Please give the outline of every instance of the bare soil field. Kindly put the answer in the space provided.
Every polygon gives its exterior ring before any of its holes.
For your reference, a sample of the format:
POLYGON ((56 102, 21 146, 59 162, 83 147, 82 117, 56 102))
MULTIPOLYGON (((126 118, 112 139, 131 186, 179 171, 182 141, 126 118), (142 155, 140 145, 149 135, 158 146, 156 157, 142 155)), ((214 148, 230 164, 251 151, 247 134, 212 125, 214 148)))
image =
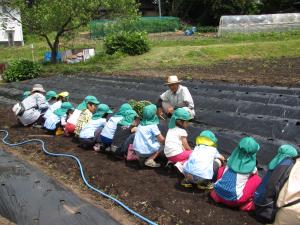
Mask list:
MULTIPOLYGON (((78 103, 87 95, 94 95, 103 102, 115 109, 122 103, 131 99, 156 101, 160 93, 166 89, 162 76, 176 74, 184 79, 184 83, 190 90, 194 98, 196 109, 196 117, 188 129, 190 145, 194 144, 195 137, 204 129, 210 129, 215 132, 219 140, 219 150, 228 157, 240 138, 249 135, 254 136, 261 145, 261 149, 257 156, 261 174, 270 159, 275 155, 279 145, 283 143, 290 143, 300 148, 300 63, 299 58, 280 59, 282 60, 233 62, 223 63, 210 68, 195 67, 177 68, 170 70, 137 71, 113 75, 60 75, 49 77, 44 77, 28 81, 0 85, 0 127, 8 130, 10 134, 9 138, 10 142, 15 142, 36 137, 45 140, 47 149, 54 152, 62 152, 74 154, 80 158, 90 182, 95 186, 111 194, 121 200, 129 206, 150 219, 164 225, 179 224, 190 225, 194 224, 237 225, 254 225, 259 224, 251 215, 213 203, 207 193, 196 189, 184 190, 177 183, 183 178, 176 170, 163 167, 156 169, 140 168, 137 163, 127 163, 117 160, 109 154, 96 153, 82 149, 68 137, 57 137, 49 136, 43 129, 18 127, 15 117, 10 110, 11 105, 19 98, 24 90, 30 90, 33 83, 42 83, 46 89, 54 89, 58 91, 70 91, 72 103, 78 103)), ((117 207, 92 193, 81 183, 77 165, 71 160, 46 156, 42 153, 39 146, 29 145, 14 149, 5 147, 0 143, 1 149, 5 149, 34 164, 41 169, 67 185, 72 189, 86 198, 103 205, 108 211, 117 207)), ((123 215, 118 219, 124 224, 141 224, 120 209, 117 213, 123 215), (123 219, 129 216, 129 220, 123 219)))
POLYGON ((225 62, 222 62, 212 66, 188 66, 169 69, 158 69, 135 71, 121 73, 120 75, 137 76, 165 77, 169 75, 176 75, 188 79, 194 79, 208 81, 220 81, 232 83, 255 85, 283 86, 294 87, 300 87, 300 58, 283 57, 281 58, 262 60, 229 60, 225 62))
MULTIPOLYGON (((179 187, 178 183, 182 177, 174 170, 169 170, 163 167, 158 169, 140 169, 138 165, 134 162, 126 165, 123 161, 117 161, 110 155, 83 150, 73 143, 71 138, 65 137, 37 137, 42 134, 47 135, 45 131, 35 128, 26 128, 15 126, 16 122, 9 109, 5 109, 1 108, 0 112, 3 116, 0 119, 0 123, 3 127, 7 128, 10 134, 9 138, 10 142, 15 142, 36 137, 45 140, 48 150, 55 152, 71 153, 79 157, 83 165, 90 183, 96 187, 98 187, 116 197, 143 215, 161 224, 217 224, 221 225, 226 224, 238 225, 242 224, 253 225, 259 224, 249 214, 232 209, 228 209, 222 206, 214 204, 209 198, 207 192, 203 192, 196 189, 189 191, 183 190, 179 187)), ((27 145, 13 149, 9 149, 0 144, 1 148, 14 153, 25 160, 32 161, 40 168, 56 178, 72 186, 76 186, 83 191, 87 191, 80 180, 79 174, 77 166, 73 161, 63 158, 55 158, 44 155, 39 146, 35 145, 27 145)), ((102 202, 107 210, 116 207, 112 204, 102 202)), ((91 194, 90 198, 100 198, 95 194, 91 194)), ((136 220, 133 224, 143 224, 136 220)), ((125 224, 129 224, 124 220, 125 224)))

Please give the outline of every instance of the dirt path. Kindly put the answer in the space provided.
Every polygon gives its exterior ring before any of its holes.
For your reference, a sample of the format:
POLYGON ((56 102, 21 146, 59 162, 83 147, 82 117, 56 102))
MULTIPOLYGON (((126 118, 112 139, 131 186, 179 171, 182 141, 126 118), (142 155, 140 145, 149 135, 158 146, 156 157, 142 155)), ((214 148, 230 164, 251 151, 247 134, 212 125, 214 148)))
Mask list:
POLYGON ((10 221, 5 218, 0 216, 0 225, 16 225, 16 224, 10 221))

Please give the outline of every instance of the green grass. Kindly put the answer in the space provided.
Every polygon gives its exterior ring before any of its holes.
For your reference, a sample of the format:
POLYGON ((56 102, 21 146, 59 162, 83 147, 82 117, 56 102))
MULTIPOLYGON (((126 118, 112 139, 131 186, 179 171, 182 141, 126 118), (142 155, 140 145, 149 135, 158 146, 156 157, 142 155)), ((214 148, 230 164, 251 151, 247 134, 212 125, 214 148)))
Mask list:
MULTIPOLYGON (((89 40, 82 38, 77 38, 71 41, 63 40, 61 50, 76 48, 95 47, 97 54, 93 59, 83 63, 73 64, 43 65, 42 67, 45 73, 67 73, 90 72, 120 72, 133 70, 165 68, 171 68, 183 66, 194 65, 210 66, 216 63, 231 60, 254 59, 264 59, 284 57, 300 57, 300 31, 296 32, 257 34, 245 35, 237 34, 233 36, 223 37, 219 38, 211 36, 206 37, 197 35, 190 37, 186 37, 182 35, 176 35, 170 34, 157 37, 151 37, 151 49, 148 53, 138 56, 128 56, 120 54, 116 54, 111 56, 104 53, 103 44, 102 40, 89 40)), ((25 46, 8 48, 6 47, 0 47, 0 63, 6 63, 18 58, 32 59, 32 53, 29 45, 34 42, 34 54, 36 59, 42 63, 44 52, 49 51, 45 41, 40 38, 32 36, 27 36, 25 46)))

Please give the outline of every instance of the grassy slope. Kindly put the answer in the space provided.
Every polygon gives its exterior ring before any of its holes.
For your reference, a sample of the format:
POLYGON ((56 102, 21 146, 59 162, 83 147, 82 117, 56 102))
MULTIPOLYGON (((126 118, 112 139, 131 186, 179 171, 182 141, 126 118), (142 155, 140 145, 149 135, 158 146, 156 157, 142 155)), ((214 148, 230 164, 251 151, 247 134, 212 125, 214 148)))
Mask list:
MULTIPOLYGON (((143 55, 134 57, 119 55, 108 56, 104 53, 102 40, 90 40, 78 38, 70 42, 63 40, 61 50, 73 48, 88 47, 95 47, 97 53, 96 57, 87 62, 74 65, 68 65, 64 64, 56 65, 46 65, 42 67, 47 72, 53 72, 72 73, 82 71, 105 72, 118 72, 143 69, 166 68, 171 68, 186 65, 199 65, 208 66, 221 61, 238 59, 264 59, 281 57, 283 56, 296 57, 300 57, 300 32, 295 32, 291 33, 263 34, 257 35, 243 36, 239 35, 219 38, 198 36, 186 37, 179 35, 169 38, 168 35, 151 37, 151 43, 152 47, 151 51, 143 55)), ((8 62, 16 58, 26 58, 31 59, 32 55, 30 47, 30 42, 35 44, 34 55, 40 62, 43 57, 43 53, 48 50, 47 46, 43 39, 30 37, 25 46, 21 47, 6 48, 0 47, 0 62, 8 62)))

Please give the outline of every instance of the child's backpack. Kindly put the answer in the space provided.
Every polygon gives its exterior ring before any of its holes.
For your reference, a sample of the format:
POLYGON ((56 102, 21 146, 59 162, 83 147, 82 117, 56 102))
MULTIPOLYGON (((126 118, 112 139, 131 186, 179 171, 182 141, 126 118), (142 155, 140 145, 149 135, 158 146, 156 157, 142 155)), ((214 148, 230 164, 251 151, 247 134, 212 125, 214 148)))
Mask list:
POLYGON ((24 105, 20 102, 18 103, 17 103, 13 106, 12 110, 16 116, 22 116, 25 111, 25 109, 24 105))
POLYGON ((276 204, 280 191, 289 177, 289 175, 295 163, 295 160, 291 158, 287 158, 280 163, 273 171, 268 171, 268 172, 263 179, 261 184, 257 189, 254 195, 255 211, 255 217, 259 222, 266 223, 273 223, 275 219, 276 214, 278 210, 278 208, 276 204))

